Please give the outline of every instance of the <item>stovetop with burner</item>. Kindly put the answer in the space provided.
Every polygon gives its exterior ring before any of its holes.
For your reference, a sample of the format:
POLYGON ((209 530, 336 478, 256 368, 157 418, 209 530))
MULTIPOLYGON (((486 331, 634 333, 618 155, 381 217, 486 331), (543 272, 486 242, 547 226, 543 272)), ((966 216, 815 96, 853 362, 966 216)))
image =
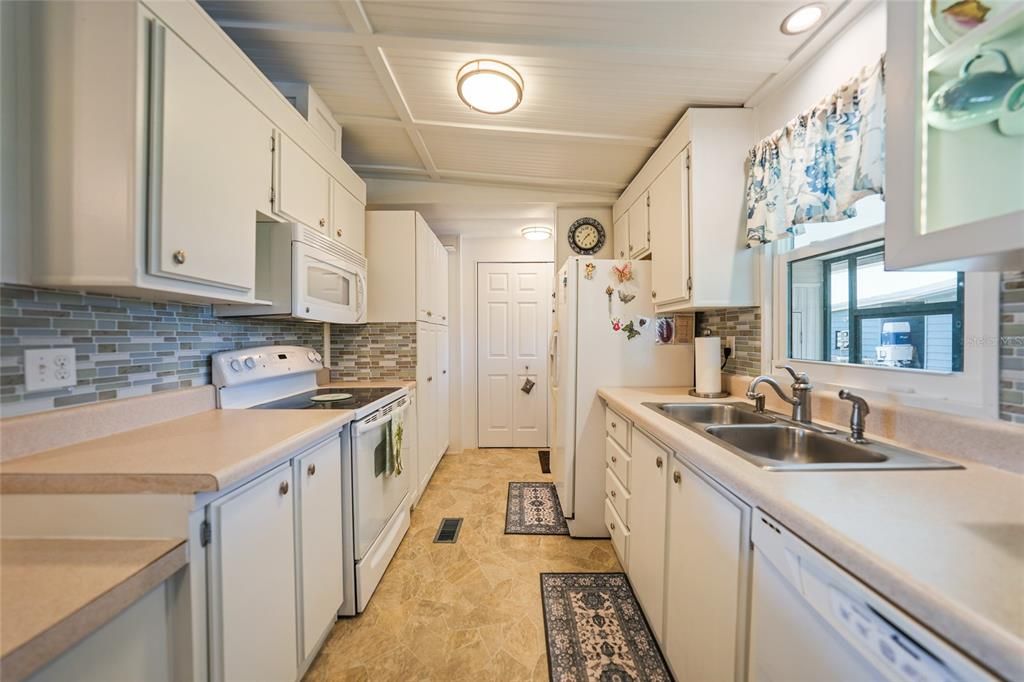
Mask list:
POLYGON ((252 406, 253 409, 344 409, 353 410, 367 406, 403 389, 397 387, 347 388, 323 388, 305 392, 264 403, 252 406))

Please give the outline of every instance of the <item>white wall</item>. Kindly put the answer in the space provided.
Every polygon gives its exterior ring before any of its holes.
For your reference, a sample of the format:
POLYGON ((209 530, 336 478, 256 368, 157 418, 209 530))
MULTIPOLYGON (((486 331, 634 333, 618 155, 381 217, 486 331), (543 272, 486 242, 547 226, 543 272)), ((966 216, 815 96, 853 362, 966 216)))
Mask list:
POLYGON ((591 217, 596 219, 604 226, 606 235, 605 246, 593 257, 598 258, 614 258, 613 243, 614 239, 612 217, 612 206, 608 204, 582 207, 561 207, 557 208, 556 227, 556 252, 555 267, 556 273, 570 256, 575 255, 568 244, 568 231, 574 221, 582 217, 591 217))
POLYGON ((810 60, 807 67, 769 95, 754 108, 756 125, 760 137, 764 137, 785 125, 798 114, 811 107, 833 92, 843 83, 858 73, 862 67, 874 63, 886 50, 886 11, 884 2, 878 2, 851 24, 828 45, 810 60))
POLYGON ((521 238, 478 238, 463 236, 458 238, 442 238, 443 243, 457 243, 457 251, 449 256, 450 271, 458 271, 458 282, 451 282, 450 307, 452 313, 450 332, 453 343, 451 365, 458 373, 452 376, 453 396, 458 417, 452 419, 451 453, 478 446, 477 417, 477 311, 476 306, 477 264, 483 262, 554 262, 555 246, 553 240, 531 241, 521 238))

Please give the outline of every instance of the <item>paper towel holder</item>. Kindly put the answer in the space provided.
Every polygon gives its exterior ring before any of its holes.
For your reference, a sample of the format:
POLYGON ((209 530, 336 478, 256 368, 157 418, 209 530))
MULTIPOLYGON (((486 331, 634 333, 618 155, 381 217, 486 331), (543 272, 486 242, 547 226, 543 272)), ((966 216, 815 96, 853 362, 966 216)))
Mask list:
MULTIPOLYGON (((716 392, 710 393, 698 392, 696 388, 688 390, 688 396, 707 399, 715 399, 729 397, 730 393, 727 391, 716 392)), ((705 328, 702 336, 711 336, 713 335, 710 329, 705 328)))

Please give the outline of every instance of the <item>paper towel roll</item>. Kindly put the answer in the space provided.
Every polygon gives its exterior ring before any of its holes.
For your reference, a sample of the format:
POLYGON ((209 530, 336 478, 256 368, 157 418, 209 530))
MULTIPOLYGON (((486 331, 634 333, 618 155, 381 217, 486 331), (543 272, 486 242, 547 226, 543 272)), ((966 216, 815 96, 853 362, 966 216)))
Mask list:
POLYGON ((696 392, 701 393, 721 393, 721 337, 705 336, 695 338, 696 392))

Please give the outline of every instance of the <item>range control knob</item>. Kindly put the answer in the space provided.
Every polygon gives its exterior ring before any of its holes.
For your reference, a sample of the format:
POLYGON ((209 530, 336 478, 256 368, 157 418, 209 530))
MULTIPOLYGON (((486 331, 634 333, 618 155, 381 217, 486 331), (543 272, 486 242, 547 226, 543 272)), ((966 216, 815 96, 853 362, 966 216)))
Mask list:
POLYGON ((252 369, 256 367, 256 363, 253 357, 247 357, 244 361, 245 367, 248 369, 252 369))
POLYGON ((316 362, 317 360, 316 354, 314 351, 310 351, 307 353, 307 357, 310 362, 316 362))
POLYGON ((231 369, 236 372, 241 371, 242 366, 240 361, 238 359, 234 359, 230 361, 229 365, 231 369))
POLYGON ((315 361, 319 363, 322 359, 322 355, 318 352, 314 351, 315 361))

